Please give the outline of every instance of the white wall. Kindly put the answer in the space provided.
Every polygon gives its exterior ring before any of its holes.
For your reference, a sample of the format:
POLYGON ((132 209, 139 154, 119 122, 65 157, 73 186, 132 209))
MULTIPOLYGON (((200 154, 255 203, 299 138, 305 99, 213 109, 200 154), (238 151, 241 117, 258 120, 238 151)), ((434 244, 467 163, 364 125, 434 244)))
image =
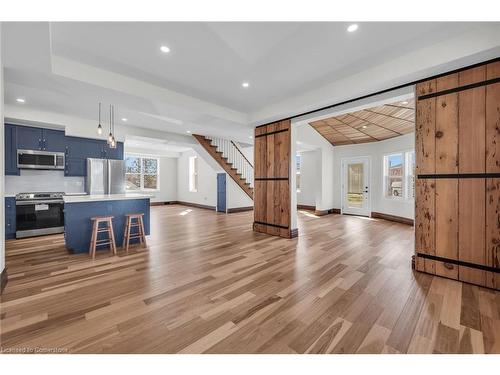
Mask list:
POLYGON ((226 173, 226 209, 236 208, 249 207, 253 207, 253 200, 245 193, 242 190, 236 182, 226 173))
MULTIPOLYGON (((312 127, 307 124, 293 124, 293 128, 296 129, 296 141, 300 142, 297 146, 301 150, 315 150, 316 154, 314 169, 315 169, 315 175, 310 177, 315 179, 315 206, 317 210, 327 210, 335 208, 332 194, 334 177, 333 154, 334 147, 312 127)), ((302 196, 313 193, 311 192, 303 191, 302 196)))
POLYGON ((155 197, 150 200, 153 202, 168 202, 177 200, 177 169, 178 163, 177 158, 165 157, 160 157, 160 190, 154 193, 155 197))
POLYGON ((316 206, 316 199, 318 191, 318 173, 319 175, 318 166, 320 150, 314 150, 310 151, 299 152, 301 159, 301 188, 300 192, 297 192, 297 201, 298 205, 316 206))
POLYGON ((177 174, 178 178, 177 183, 177 200, 179 201, 211 206, 216 206, 216 195, 217 191, 216 180, 216 173, 203 158, 193 150, 188 150, 190 151, 183 152, 178 159, 177 174), (189 157, 198 155, 198 192, 189 192, 189 157))
MULTIPOLYGON (((219 165, 216 171, 205 159, 203 154, 201 155, 193 149, 182 153, 178 159, 177 172, 177 201, 193 203, 211 206, 215 207, 217 203, 217 173, 222 173, 219 165), (189 157, 198 155, 198 192, 189 192, 189 157)), ((237 208, 253 206, 253 202, 228 174, 226 177, 226 208, 237 208)))
POLYGON ((246 157, 251 164, 254 165, 254 148, 253 146, 249 146, 245 147, 241 146, 240 149, 245 157, 246 157))
POLYGON ((5 263, 5 210, 4 187, 4 171, 5 169, 4 164, 5 160, 4 155, 5 155, 4 144, 4 94, 2 52, 2 24, 0 21, 0 124, 0 150, 2 157, 0 157, 0 195, 1 199, 0 206, 0 272, 4 271, 5 263))
POLYGON ((338 146, 334 148, 333 156, 334 174, 333 196, 334 200, 334 206, 339 209, 342 203, 341 196, 341 159, 346 157, 371 156, 371 211, 384 213, 414 219, 414 200, 397 200, 385 198, 383 194, 383 157, 385 154, 402 151, 414 150, 414 133, 412 133, 383 141, 356 145, 338 146))

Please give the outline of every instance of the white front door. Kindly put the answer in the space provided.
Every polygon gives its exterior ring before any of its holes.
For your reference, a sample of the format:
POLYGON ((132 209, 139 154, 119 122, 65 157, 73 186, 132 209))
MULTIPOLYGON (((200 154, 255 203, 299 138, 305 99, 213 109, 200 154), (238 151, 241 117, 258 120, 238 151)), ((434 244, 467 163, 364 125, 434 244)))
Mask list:
POLYGON ((342 159, 342 214, 349 214, 367 216, 371 216, 370 187, 370 157, 357 157, 355 158, 348 158, 342 159))

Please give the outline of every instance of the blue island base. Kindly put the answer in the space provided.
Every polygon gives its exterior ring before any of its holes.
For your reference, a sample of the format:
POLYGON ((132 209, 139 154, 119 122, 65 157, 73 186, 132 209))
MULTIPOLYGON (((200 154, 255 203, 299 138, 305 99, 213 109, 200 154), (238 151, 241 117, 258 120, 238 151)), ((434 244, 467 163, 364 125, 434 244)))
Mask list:
MULTIPOLYGON (((134 213, 143 213, 144 226, 146 235, 150 235, 150 201, 148 197, 147 199, 134 199, 118 200, 96 201, 65 203, 64 213, 65 233, 65 240, 66 246, 72 253, 85 253, 89 252, 92 229, 91 218, 98 216, 113 216, 113 228, 117 249, 122 246, 124 236, 126 217, 124 215, 134 213)), ((99 246, 96 251, 109 251, 109 246, 99 246)), ((102 235, 107 236, 107 233, 99 233, 102 235)), ((98 239, 106 238, 101 235, 98 239)))

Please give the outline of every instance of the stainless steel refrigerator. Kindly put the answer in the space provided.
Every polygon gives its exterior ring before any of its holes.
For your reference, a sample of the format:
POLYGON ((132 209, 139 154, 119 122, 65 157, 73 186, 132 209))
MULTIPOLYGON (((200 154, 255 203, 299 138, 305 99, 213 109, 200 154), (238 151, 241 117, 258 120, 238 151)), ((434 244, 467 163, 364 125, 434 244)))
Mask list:
POLYGON ((86 189, 87 194, 121 194, 125 193, 125 165, 123 160, 114 160, 91 158, 87 158, 87 166, 86 189))

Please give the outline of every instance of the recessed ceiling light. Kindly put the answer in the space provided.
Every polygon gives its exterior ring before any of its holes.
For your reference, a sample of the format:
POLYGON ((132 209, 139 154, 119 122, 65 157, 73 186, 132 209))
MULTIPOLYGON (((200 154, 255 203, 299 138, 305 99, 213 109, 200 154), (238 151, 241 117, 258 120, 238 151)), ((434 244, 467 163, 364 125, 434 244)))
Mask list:
POLYGON ((167 46, 164 45, 160 47, 161 52, 165 53, 169 53, 170 52, 170 48, 167 46))
POLYGON ((365 125, 363 125, 362 128, 365 129, 368 127, 365 125))
POLYGON ((358 25, 356 24, 352 24, 348 26, 347 31, 349 32, 353 32, 357 30, 358 29, 358 25))
POLYGON ((408 104, 408 101, 402 101, 401 104, 406 105, 408 104))
POLYGON ((16 101, 19 103, 25 103, 25 99, 21 98, 17 98, 16 101))
POLYGON ((191 131, 189 130, 186 131, 187 133, 191 133, 191 131))
POLYGON ((129 120, 126 118, 122 118, 122 119, 123 122, 127 122, 129 120))
POLYGON ((247 88, 249 87, 249 82, 243 82, 242 85, 242 87, 247 88))

